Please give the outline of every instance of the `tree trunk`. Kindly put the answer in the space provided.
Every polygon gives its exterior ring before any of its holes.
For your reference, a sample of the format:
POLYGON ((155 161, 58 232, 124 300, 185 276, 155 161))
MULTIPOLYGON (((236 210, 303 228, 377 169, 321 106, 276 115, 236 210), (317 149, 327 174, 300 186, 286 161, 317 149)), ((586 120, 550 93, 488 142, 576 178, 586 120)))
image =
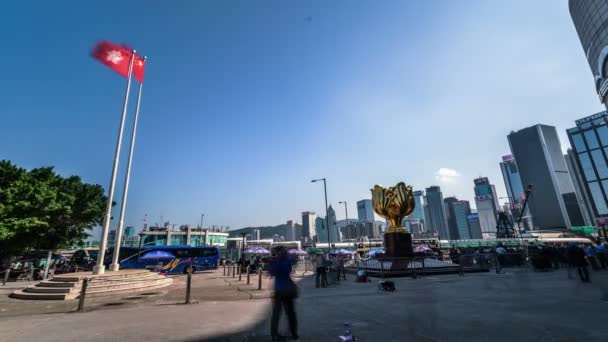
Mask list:
POLYGON ((45 266, 43 278, 43 280, 46 280, 48 276, 49 269, 52 258, 52 250, 49 250, 48 253, 47 260, 45 266))

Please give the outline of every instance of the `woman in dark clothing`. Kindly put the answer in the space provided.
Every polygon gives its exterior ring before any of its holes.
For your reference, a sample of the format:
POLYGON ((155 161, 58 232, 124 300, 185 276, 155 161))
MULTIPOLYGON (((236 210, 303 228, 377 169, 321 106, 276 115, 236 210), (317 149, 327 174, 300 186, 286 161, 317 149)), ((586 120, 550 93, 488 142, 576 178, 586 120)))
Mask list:
POLYGON ((283 247, 278 247, 276 251, 277 255, 271 262, 271 274, 275 277, 274 286, 273 308, 271 322, 271 333, 273 341, 279 341, 281 338, 278 333, 279 322, 282 308, 284 307, 288 318, 291 336, 293 340, 298 340, 297 327, 297 321, 294 304, 295 299, 298 291, 297 287, 291 278, 292 264, 288 257, 287 250, 283 247))
POLYGON ((574 244, 570 244, 568 251, 569 261, 572 267, 576 267, 580 278, 582 282, 590 282, 589 273, 587 269, 587 262, 585 258, 585 253, 583 249, 579 247, 574 244))

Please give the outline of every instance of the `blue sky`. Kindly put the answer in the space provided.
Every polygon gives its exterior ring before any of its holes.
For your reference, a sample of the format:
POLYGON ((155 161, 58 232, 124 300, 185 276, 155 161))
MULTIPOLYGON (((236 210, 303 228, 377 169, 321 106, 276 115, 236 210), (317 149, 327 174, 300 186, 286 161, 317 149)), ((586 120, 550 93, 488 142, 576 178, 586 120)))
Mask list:
MULTIPOLYGON (((564 1, 418 1, 141 1, 92 3, 83 1, 42 2, 24 1, 1 5, 3 53, 0 57, 2 75, 0 157, 28 168, 53 164, 64 175, 79 174, 87 181, 108 185, 125 84, 125 80, 89 57, 90 48, 100 39, 128 43, 148 58, 126 224, 141 226, 145 213, 151 222, 198 223, 204 211, 206 224, 232 226, 279 224, 292 218, 300 223, 302 210, 324 212, 322 185, 309 183, 312 178, 327 177, 329 198, 341 220, 345 215, 338 201, 348 201, 350 217, 356 215, 356 200, 369 197, 369 189, 376 183, 391 185, 402 180, 418 189, 439 184, 445 194, 473 201, 473 177, 488 176, 502 197, 506 193, 498 165, 501 156, 509 152, 507 133, 537 123, 556 125, 566 148, 565 129, 573 126, 575 119, 603 110, 593 90, 592 77, 564 1)), ((127 151, 125 144, 116 195, 120 198, 127 151)), ((132 118, 136 93, 133 89, 130 112, 132 118)))

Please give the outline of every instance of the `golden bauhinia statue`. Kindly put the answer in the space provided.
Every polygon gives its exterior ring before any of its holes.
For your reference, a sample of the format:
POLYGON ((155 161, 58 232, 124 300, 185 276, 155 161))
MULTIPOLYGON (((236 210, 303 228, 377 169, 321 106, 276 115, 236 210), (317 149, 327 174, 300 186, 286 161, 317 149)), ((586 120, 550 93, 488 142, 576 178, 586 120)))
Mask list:
POLYGON ((411 214, 415 207, 415 201, 411 186, 406 186, 404 182, 400 182, 394 186, 386 188, 381 185, 375 185, 373 189, 371 189, 373 207, 376 213, 389 221, 389 226, 386 233, 407 233, 407 230, 401 225, 402 219, 411 214))

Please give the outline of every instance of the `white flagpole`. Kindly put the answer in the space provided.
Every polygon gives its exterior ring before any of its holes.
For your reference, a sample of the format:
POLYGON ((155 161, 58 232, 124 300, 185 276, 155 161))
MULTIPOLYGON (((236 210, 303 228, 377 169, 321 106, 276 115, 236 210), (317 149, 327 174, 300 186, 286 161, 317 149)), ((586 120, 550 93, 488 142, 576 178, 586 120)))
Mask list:
MULTIPOLYGON (((122 237, 126 204, 127 200, 133 154, 137 130, 137 126, 139 113, 143 82, 140 82, 136 106, 136 110, 133 125, 128 159, 124 187, 122 195, 121 206, 120 210, 118 227, 116 233, 116 238, 112 262, 110 266, 110 271, 119 271, 119 255, 122 237)), ((144 66, 145 64, 146 57, 144 57, 144 66)))
POLYGON ((97 262, 96 266, 92 269, 94 274, 103 274, 105 271, 104 260, 111 217, 112 204, 113 200, 118 166, 119 162, 122 139, 127 109, 129 93, 131 82, 132 71, 134 62, 134 58, 136 51, 132 50, 129 64, 127 85, 118 135, 115 152, 115 155, 111 177, 107 203, 100 245, 97 262))

